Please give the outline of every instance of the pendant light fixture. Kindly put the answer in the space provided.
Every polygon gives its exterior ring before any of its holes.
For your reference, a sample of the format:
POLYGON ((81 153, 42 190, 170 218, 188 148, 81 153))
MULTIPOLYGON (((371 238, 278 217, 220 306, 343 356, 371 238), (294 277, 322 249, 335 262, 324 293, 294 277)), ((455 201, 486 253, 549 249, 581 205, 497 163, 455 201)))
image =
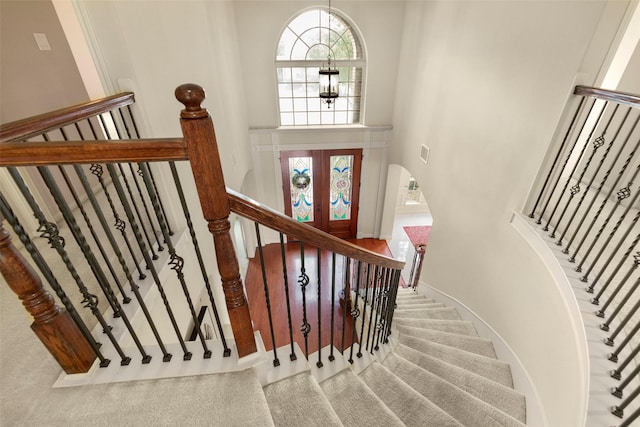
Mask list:
POLYGON ((320 83, 319 94, 322 102, 326 103, 329 109, 338 97, 338 80, 339 72, 334 65, 332 68, 330 36, 331 30, 331 0, 329 0, 328 34, 327 44, 329 51, 326 67, 324 65, 320 67, 319 74, 319 85, 320 83))

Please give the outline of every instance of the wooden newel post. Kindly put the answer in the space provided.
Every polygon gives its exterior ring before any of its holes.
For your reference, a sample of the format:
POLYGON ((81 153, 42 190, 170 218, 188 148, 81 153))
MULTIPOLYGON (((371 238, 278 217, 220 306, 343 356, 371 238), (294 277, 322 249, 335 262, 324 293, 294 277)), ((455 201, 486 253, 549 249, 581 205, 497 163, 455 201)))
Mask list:
POLYGON ((11 238, 8 232, 2 227, 4 218, 0 214, 0 272, 12 290, 16 293, 26 309, 34 319, 31 328, 63 369, 69 374, 88 372, 97 356, 67 311, 57 307, 53 298, 49 292, 43 288, 41 280, 11 242, 11 238))
POLYGON ((252 322, 239 270, 239 266, 230 233, 230 224, 229 220, 230 210, 213 124, 207 110, 200 106, 205 97, 204 88, 194 84, 186 84, 178 87, 175 92, 176 98, 186 107, 181 112, 181 125, 203 213, 214 241, 217 263, 221 278, 227 308, 239 357, 242 357, 257 351, 252 322))

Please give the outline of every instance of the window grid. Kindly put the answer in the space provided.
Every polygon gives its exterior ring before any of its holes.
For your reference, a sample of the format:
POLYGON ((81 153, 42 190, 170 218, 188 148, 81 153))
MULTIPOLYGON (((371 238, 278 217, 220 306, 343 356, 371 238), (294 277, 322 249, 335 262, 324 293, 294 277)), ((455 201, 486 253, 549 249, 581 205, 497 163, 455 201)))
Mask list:
POLYGON ((285 126, 351 124, 360 122, 361 93, 363 70, 365 63, 359 41, 350 26, 333 13, 330 20, 327 12, 322 9, 315 9, 302 13, 291 21, 281 36, 276 57, 276 68, 280 118, 280 125, 285 126), (339 71, 339 96, 329 107, 321 102, 319 95, 319 84, 318 73, 321 66, 329 54, 339 71))

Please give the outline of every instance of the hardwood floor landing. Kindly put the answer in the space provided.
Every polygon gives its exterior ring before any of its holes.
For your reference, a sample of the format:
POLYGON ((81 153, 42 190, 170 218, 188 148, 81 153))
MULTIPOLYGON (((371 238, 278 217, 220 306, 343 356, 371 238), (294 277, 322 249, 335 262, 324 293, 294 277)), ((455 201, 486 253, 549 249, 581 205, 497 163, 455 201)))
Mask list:
MULTIPOLYGON (((346 312, 346 322, 344 308, 340 301, 340 297, 343 291, 345 271, 344 258, 336 255, 335 283, 332 287, 332 254, 327 251, 321 251, 320 276, 320 286, 318 286, 318 277, 317 248, 304 245, 304 267, 309 280, 303 299, 299 278, 301 273, 302 261, 299 242, 285 244, 286 267, 293 339, 305 352, 305 340, 301 328, 303 321, 303 304, 306 308, 307 319, 310 329, 306 344, 309 355, 319 349, 318 342, 323 348, 332 342, 331 329, 333 329, 333 345, 339 350, 343 348, 343 328, 345 348, 350 345, 353 328, 353 322, 350 314, 346 312), (321 325, 322 335, 318 337, 318 321, 321 325), (318 304, 320 304, 322 316, 318 318, 318 304), (331 318, 333 312, 333 327, 331 318)), ((279 243, 263 246, 266 279, 274 334, 272 338, 262 273, 257 250, 255 257, 249 260, 245 283, 250 310, 255 329, 260 331, 267 350, 272 350, 274 340, 276 348, 290 344, 285 286, 281 251, 279 243)), ((373 239, 348 240, 364 248, 384 255, 392 256, 385 240, 373 239)), ((278 354, 279 358, 287 356, 278 354)))

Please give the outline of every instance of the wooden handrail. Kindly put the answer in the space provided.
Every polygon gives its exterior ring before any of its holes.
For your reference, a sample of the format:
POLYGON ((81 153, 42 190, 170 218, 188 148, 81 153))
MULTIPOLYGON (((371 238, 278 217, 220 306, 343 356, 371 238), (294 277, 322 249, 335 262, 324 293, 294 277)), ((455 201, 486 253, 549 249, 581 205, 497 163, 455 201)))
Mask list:
POLYGON ((14 142, 0 143, 0 166, 6 167, 21 166, 36 166, 60 164, 97 163, 167 161, 188 160, 185 141, 181 138, 166 139, 109 140, 95 141, 86 141, 14 142))
POLYGON ((640 108, 640 96, 633 94, 615 91, 592 87, 582 86, 576 86, 574 92, 575 95, 594 97, 595 98, 627 105, 631 106, 635 108, 640 108))
POLYGON ((277 211, 232 190, 227 188, 231 211, 244 217, 257 222, 277 231, 296 238, 306 243, 358 260, 383 267, 395 269, 402 269, 405 263, 362 248, 317 229, 299 222, 277 211))
POLYGON ((129 105, 134 102, 134 94, 130 92, 126 92, 80 104, 1 125, 0 126, 0 142, 24 140, 47 132, 51 130, 60 128, 114 109, 129 105))

